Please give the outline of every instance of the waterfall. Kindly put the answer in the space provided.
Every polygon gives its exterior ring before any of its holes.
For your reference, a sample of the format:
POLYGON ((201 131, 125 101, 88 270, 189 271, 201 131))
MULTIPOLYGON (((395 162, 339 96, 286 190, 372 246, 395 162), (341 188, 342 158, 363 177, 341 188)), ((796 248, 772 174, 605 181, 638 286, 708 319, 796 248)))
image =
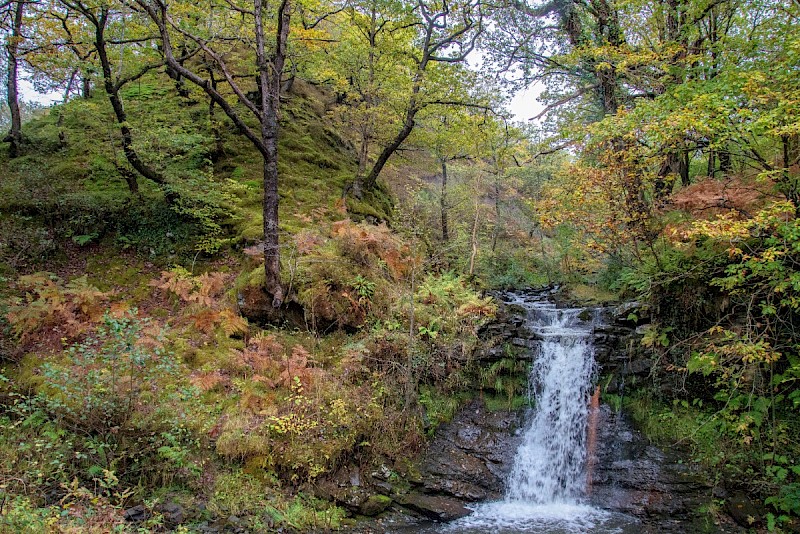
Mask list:
POLYGON ((593 446, 587 427, 591 419, 591 406, 597 402, 593 397, 592 378, 596 371, 593 344, 594 313, 590 310, 559 308, 550 302, 539 298, 512 295, 511 304, 522 306, 527 310, 527 326, 537 340, 529 382, 533 408, 507 482, 506 496, 503 500, 477 505, 472 515, 450 524, 445 528, 445 532, 502 534, 509 533, 565 534, 637 532, 628 518, 588 505, 586 492, 591 476, 591 459, 587 457, 587 449, 593 446))
POLYGON ((591 381, 595 368, 591 338, 592 325, 578 319, 581 309, 558 309, 547 303, 536 303, 530 310, 529 326, 541 339, 530 377, 535 412, 517 452, 509 481, 506 501, 524 501, 537 504, 560 503, 578 503, 586 488, 586 443, 591 381))

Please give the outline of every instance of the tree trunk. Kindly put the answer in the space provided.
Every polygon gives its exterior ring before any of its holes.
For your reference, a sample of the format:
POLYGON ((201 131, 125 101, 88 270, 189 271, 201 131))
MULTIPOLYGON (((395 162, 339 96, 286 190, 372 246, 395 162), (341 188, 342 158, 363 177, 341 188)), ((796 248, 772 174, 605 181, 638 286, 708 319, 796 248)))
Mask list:
POLYGON ((291 4, 289 0, 282 0, 277 10, 277 25, 274 44, 270 43, 271 57, 266 56, 267 44, 263 18, 264 0, 255 0, 253 10, 255 34, 257 79, 261 94, 257 102, 247 96, 227 69, 225 62, 210 49, 201 38, 191 37, 207 54, 224 75, 227 85, 246 108, 258 118, 260 129, 256 130, 250 127, 229 99, 212 86, 210 81, 188 68, 175 58, 170 39, 168 7, 166 3, 160 1, 156 6, 146 0, 133 0, 158 27, 165 60, 169 66, 186 79, 203 90, 233 122, 238 129, 262 155, 264 192, 263 202, 264 256, 265 277, 264 288, 272 297, 272 307, 279 307, 283 303, 285 295, 280 276, 280 264, 278 204, 278 145, 281 78, 286 58, 291 14, 291 4))
POLYGON ((22 149, 21 114, 19 103, 18 86, 18 54, 21 37, 21 30, 25 4, 23 0, 18 0, 15 5, 13 24, 11 35, 7 40, 7 59, 8 63, 7 74, 7 100, 11 117, 11 127, 8 135, 5 140, 10 142, 9 155, 12 159, 21 155, 22 149))
POLYGON ((93 93, 91 81, 91 78, 88 73, 84 72, 82 75, 82 79, 81 81, 82 85, 81 92, 81 97, 86 100, 91 99, 93 93))
POLYGON ((418 101, 419 94, 421 90, 423 77, 430 59, 430 49, 434 26, 430 25, 426 29, 426 33, 422 47, 423 53, 412 82, 412 89, 402 127, 390 144, 383 149, 363 183, 364 189, 371 190, 375 188, 378 176, 389 159, 412 132, 415 125, 415 118, 421 107, 418 101))
POLYGON ((500 229, 500 176, 501 172, 499 169, 495 175, 494 194, 495 192, 495 225, 492 238, 492 243, 491 248, 492 252, 495 252, 500 229))
POLYGON ((732 168, 732 164, 731 157, 730 153, 726 151, 720 151, 718 154, 720 174, 726 175, 731 172, 732 168))
POLYGON ((363 186, 365 190, 371 190, 376 187, 378 176, 389 159, 397 150, 413 130, 415 123, 415 116, 419 110, 416 103, 416 96, 420 88, 419 84, 415 84, 412 98, 401 129, 389 145, 384 148, 369 173, 364 179, 363 186))
POLYGON ((448 218, 447 195, 447 163, 445 159, 441 159, 442 175, 442 183, 440 199, 442 239, 445 242, 449 241, 448 218))
POLYGON ((477 257, 478 249, 478 229, 480 209, 480 196, 476 190, 475 216, 471 234, 471 252, 469 266, 469 276, 473 278, 474 274, 475 262, 477 257))
POLYGON ((280 307, 285 297, 280 275, 278 167, 278 147, 281 76, 285 62, 291 12, 288 0, 282 0, 278 12, 278 23, 276 31, 276 43, 271 62, 267 60, 262 18, 263 12, 262 0, 255 0, 256 51, 259 73, 259 85, 261 89, 261 136, 265 151, 263 156, 264 164, 264 189, 263 206, 265 289, 273 297, 272 305, 276 308, 280 307))
POLYGON ((681 182, 684 187, 691 185, 691 182, 689 174, 690 160, 690 150, 684 150, 681 155, 681 159, 680 172, 681 182))
MULTIPOLYGON (((209 99, 209 106, 208 113, 211 132, 214 139, 214 150, 210 156, 212 162, 215 162, 225 154, 224 145, 218 122, 217 122, 215 110, 216 104, 213 99, 209 99)), ((212 89, 216 91, 217 87, 217 82, 214 76, 213 70, 209 68, 208 72, 212 89)))
MULTIPOLYGON (((92 22, 95 26, 95 45, 103 74, 104 87, 111 104, 120 129, 122 140, 122 148, 128 162, 142 176, 161 185, 166 183, 165 178, 159 173, 141 160, 133 145, 133 137, 119 92, 119 86, 114 82, 110 60, 108 56, 105 38, 105 31, 109 15, 108 8, 103 8, 99 18, 93 18, 92 22)), ((134 185, 135 177, 131 180, 125 176, 131 193, 138 193, 138 184, 134 185)))
POLYGON ((716 162, 715 153, 712 149, 708 151, 707 175, 707 176, 713 179, 715 172, 716 162))
POLYGON ((369 50, 367 65, 368 72, 367 85, 363 101, 366 107, 365 121, 362 125, 361 132, 361 143, 358 156, 358 169, 356 177, 352 185, 353 195, 360 200, 363 196, 366 171, 369 155, 369 147, 374 134, 374 122, 369 111, 374 107, 375 101, 375 70, 377 39, 379 29, 377 21, 377 2, 372 2, 370 16, 370 25, 368 34, 369 50))

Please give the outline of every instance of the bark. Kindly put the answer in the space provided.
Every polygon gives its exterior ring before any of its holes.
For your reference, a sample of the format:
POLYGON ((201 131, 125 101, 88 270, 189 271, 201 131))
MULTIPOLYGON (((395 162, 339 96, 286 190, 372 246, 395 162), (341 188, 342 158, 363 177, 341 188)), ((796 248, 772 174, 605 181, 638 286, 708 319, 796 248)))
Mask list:
POLYGON ((480 201, 479 203, 480 195, 476 192, 475 215, 472 228, 471 237, 471 252, 469 266, 469 276, 473 278, 476 258, 478 251, 478 230, 480 210, 480 201))
POLYGON ((266 288, 273 298, 272 306, 278 308, 285 298, 280 276, 279 221, 278 168, 278 147, 281 76, 285 64, 291 12, 288 0, 283 0, 278 8, 275 50, 270 62, 266 55, 262 17, 263 11, 262 0, 255 0, 256 49, 261 93, 261 108, 262 112, 261 129, 262 142, 265 148, 263 156, 264 164, 264 187, 263 208, 265 279, 266 288))
POLYGON ((7 70, 7 100, 11 117, 11 125, 8 136, 4 139, 10 143, 9 155, 12 159, 22 154, 21 110, 19 105, 18 76, 19 61, 18 56, 25 2, 22 0, 18 0, 15 5, 13 22, 11 35, 8 39, 6 44, 8 65, 7 70))
MULTIPOLYGON (((214 140, 215 148, 211 155, 211 159, 214 163, 225 154, 224 144, 215 111, 216 105, 214 99, 209 99, 209 106, 208 110, 210 127, 214 140)), ((215 90, 217 89, 217 82, 214 76, 213 70, 209 68, 208 70, 211 87, 215 90)))
POLYGON ((492 252, 495 252, 501 224, 500 201, 500 181, 501 171, 499 168, 495 175, 494 191, 495 215, 495 224, 492 237, 492 243, 491 248, 492 252))
POLYGON ((681 154, 681 161, 680 172, 681 182, 684 187, 691 185, 691 180, 689 175, 690 157, 690 150, 683 150, 681 154))
POLYGON ((378 176, 390 158, 407 138, 411 133, 415 125, 415 118, 417 114, 421 109, 418 104, 418 97, 421 87, 421 83, 425 67, 421 65, 417 70, 412 88, 412 92, 401 129, 393 139, 381 152, 369 173, 365 178, 363 182, 364 189, 371 190, 376 187, 378 176))
POLYGON ((719 165, 719 169, 722 174, 726 175, 731 172, 732 168, 732 162, 730 153, 726 151, 721 151, 718 153, 719 165))
POLYGON ((449 241, 448 218, 447 195, 447 163, 445 159, 441 159, 442 177, 442 183, 440 199, 442 239, 445 242, 449 241))
POLYGON ((688 185, 688 153, 684 150, 675 149, 670 151, 665 157, 664 161, 657 175, 654 192, 656 200, 662 201, 671 194, 676 179, 680 178, 683 185, 688 185))
POLYGON ((713 178, 715 173, 716 162, 716 158, 715 153, 712 149, 708 151, 707 175, 708 177, 713 178))
POLYGON ((81 83, 82 81, 81 95, 83 99, 87 100, 91 99, 93 93, 90 74, 86 73, 83 73, 81 83))

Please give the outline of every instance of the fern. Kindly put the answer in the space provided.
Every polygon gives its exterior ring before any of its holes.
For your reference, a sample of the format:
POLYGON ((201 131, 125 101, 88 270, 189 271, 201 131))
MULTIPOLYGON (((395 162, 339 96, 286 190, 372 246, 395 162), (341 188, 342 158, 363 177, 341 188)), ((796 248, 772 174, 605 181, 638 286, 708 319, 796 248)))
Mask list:
POLYGON ((53 273, 40 272, 20 277, 17 281, 17 287, 25 291, 25 298, 18 299, 10 306, 7 317, 17 338, 24 344, 42 336, 43 332, 48 329, 66 334, 66 338, 73 339, 89 330, 93 325, 101 320, 109 295, 88 283, 88 278, 84 276, 65 283, 53 273))

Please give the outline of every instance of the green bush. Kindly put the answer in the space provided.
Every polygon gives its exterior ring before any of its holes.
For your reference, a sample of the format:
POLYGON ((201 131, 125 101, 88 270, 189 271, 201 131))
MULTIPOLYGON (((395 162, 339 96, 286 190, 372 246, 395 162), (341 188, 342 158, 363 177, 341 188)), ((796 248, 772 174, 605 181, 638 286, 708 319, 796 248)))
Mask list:
POLYGON ((67 348, 62 362, 46 362, 41 369, 44 380, 40 391, 46 409, 69 427, 94 432, 107 432, 113 429, 132 431, 146 421, 158 424, 168 417, 167 408, 181 393, 177 389, 181 381, 181 368, 175 356, 163 348, 162 333, 146 319, 138 318, 135 311, 124 317, 117 318, 107 314, 102 325, 95 334, 67 348))

